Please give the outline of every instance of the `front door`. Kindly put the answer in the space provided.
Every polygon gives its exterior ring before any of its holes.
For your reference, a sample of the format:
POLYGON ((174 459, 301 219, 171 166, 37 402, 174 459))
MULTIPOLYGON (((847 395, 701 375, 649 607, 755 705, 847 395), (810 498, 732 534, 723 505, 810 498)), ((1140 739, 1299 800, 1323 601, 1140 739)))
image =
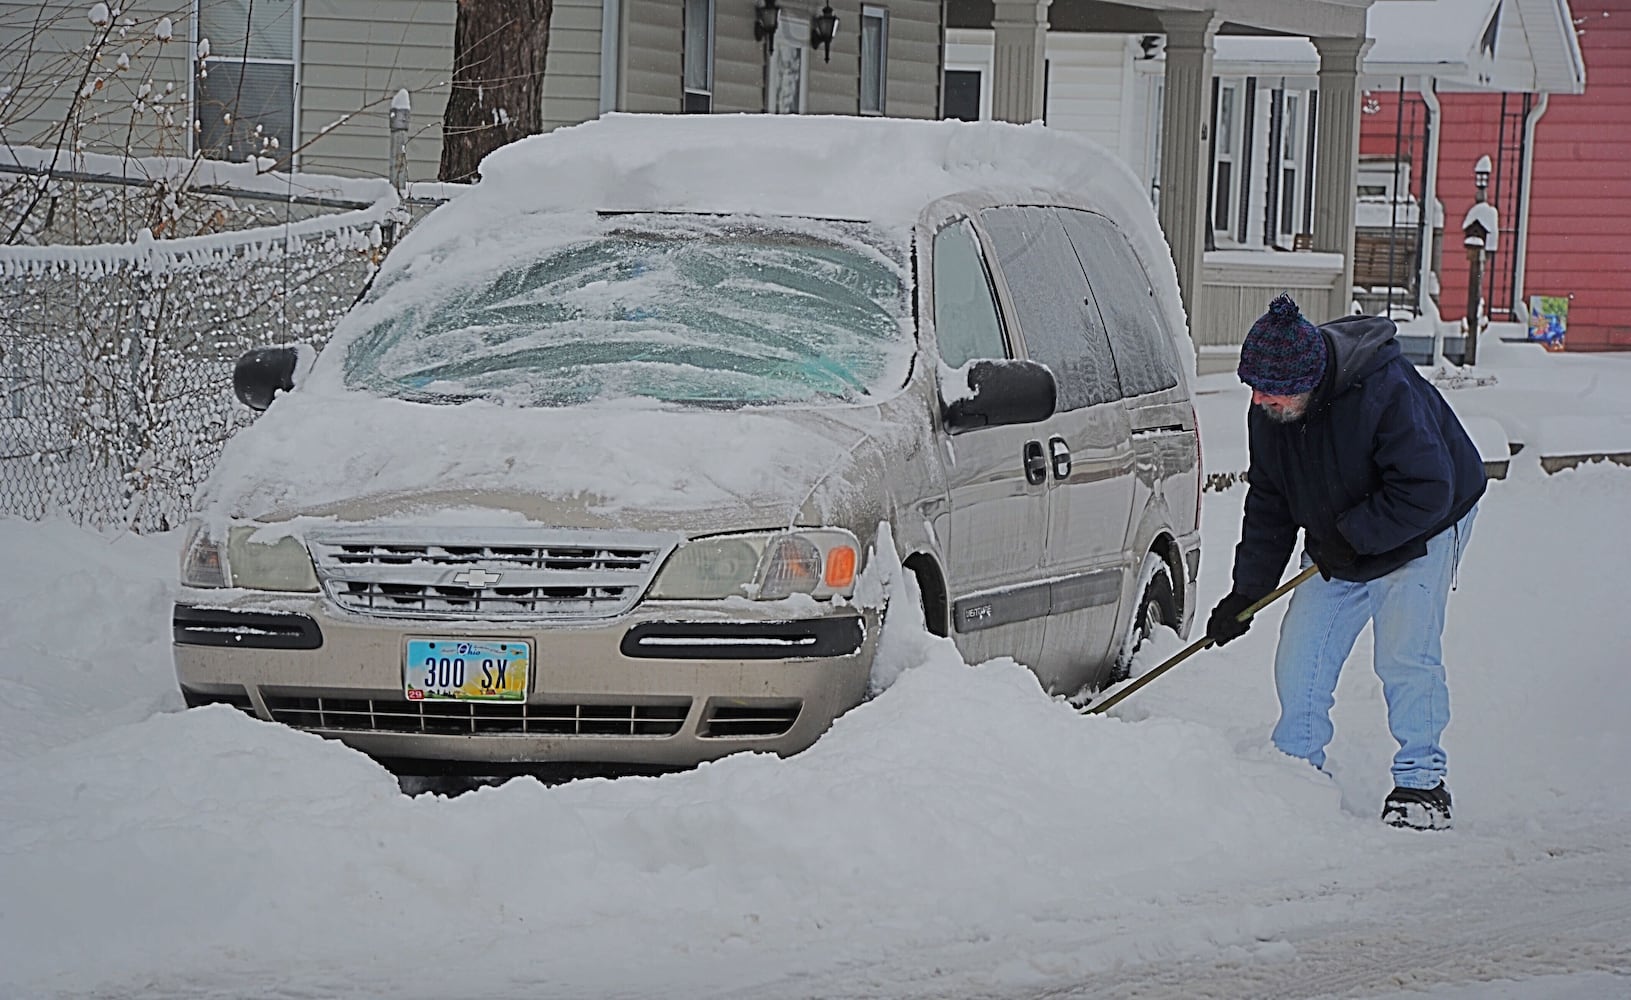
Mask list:
POLYGON ((773 37, 773 48, 767 61, 767 109, 770 113, 793 114, 805 114, 808 88, 808 57, 810 49, 810 23, 808 18, 797 16, 784 10, 780 13, 778 29, 773 37))
MULTIPOLYGON (((1042 648, 1049 594, 1040 572, 1047 531, 1048 483, 1042 463, 1045 424, 980 427, 942 438, 942 461, 947 475, 949 511, 934 527, 942 542, 951 607, 952 634, 962 654, 972 663, 1006 655, 1028 666, 1035 664, 1042 648)), ((934 327, 944 399, 967 392, 965 366, 974 360, 1014 358, 989 271, 973 226, 966 218, 947 223, 933 238, 930 276, 934 327)))

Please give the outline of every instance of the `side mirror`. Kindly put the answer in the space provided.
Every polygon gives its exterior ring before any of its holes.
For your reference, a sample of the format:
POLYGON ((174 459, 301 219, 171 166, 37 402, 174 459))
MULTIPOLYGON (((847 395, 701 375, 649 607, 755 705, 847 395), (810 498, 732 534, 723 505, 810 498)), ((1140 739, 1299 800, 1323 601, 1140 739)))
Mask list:
POLYGON ((269 407, 278 391, 292 391, 298 355, 295 347, 269 347, 251 350, 240 357, 236 363, 233 375, 233 384, 236 397, 245 405, 257 411, 263 411, 269 407))
POLYGON ((969 397, 952 400, 945 408, 944 422, 948 430, 955 432, 989 426, 1036 423, 1054 415, 1057 395, 1056 382, 1050 370, 1038 362, 1014 360, 981 360, 969 365, 968 372, 969 397))

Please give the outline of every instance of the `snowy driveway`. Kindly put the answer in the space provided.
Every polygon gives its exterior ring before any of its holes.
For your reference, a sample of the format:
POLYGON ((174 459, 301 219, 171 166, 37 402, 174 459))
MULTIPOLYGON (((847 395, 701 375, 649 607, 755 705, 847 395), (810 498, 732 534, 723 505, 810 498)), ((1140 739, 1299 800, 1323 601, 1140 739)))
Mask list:
MULTIPOLYGON (((4 565, 28 568, 0 583, 0 837, 0 996, 785 997, 1393 996, 1409 988, 1447 999, 1631 997, 1631 691, 1621 567, 1631 561, 1631 471, 1596 466, 1550 477, 1518 460, 1486 499, 1452 604, 1446 643, 1455 713, 1447 738, 1458 828, 1439 836, 1389 830, 1376 821, 1392 748, 1364 636, 1339 688, 1333 782, 1271 750, 1273 611, 1239 642, 1196 658, 1105 717, 1082 718, 1009 662, 965 667, 945 643, 911 635, 888 651, 908 667, 891 689, 843 718, 812 750, 789 760, 740 756, 667 778, 579 782, 552 788, 521 780, 452 799, 401 796, 391 776, 346 748, 219 708, 180 712, 166 636, 176 537, 105 539, 65 525, 0 520, 4 565)), ((1242 500, 1240 488, 1208 496, 1202 604, 1223 593, 1242 500)))

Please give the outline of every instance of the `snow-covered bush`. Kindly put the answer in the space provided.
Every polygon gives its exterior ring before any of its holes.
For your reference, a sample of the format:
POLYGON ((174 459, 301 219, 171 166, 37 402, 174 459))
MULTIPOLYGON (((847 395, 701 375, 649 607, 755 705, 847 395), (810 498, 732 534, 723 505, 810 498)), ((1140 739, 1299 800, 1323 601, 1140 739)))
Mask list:
POLYGON ((63 516, 88 524, 160 531, 179 523, 225 439, 252 416, 232 396, 230 370, 243 350, 268 344, 323 343, 339 315, 353 303, 406 217, 389 182, 287 173, 292 151, 266 138, 247 162, 227 163, 192 154, 188 75, 204 73, 208 39, 189 44, 191 4, 161 2, 133 12, 100 2, 75 11, 53 5, 40 8, 26 30, 0 46, 0 429, 0 515, 63 516))
POLYGON ((177 525, 226 438, 252 416, 231 395, 231 365, 245 349, 270 344, 321 343, 363 287, 382 250, 376 211, 360 211, 286 227, 266 227, 200 238, 79 247, 0 248, 0 511, 29 517, 66 516, 82 523, 162 530, 177 525))

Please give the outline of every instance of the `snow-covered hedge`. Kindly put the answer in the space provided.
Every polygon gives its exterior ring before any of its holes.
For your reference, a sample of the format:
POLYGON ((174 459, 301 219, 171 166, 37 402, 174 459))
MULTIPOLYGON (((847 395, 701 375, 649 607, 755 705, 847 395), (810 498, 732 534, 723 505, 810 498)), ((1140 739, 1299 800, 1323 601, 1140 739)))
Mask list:
POLYGON ((184 22, 187 6, 134 10, 98 2, 85 7, 50 5, 28 15, 29 28, 0 40, 0 64, 13 69, 0 88, 0 515, 64 516, 83 524, 163 530, 179 523, 226 437, 251 417, 231 396, 231 369, 241 351, 266 344, 320 343, 357 296, 398 230, 409 221, 390 182, 379 178, 339 178, 289 172, 298 152, 255 127, 226 149, 237 163, 205 158, 199 151, 205 130, 188 96, 207 75, 209 42, 184 22))

